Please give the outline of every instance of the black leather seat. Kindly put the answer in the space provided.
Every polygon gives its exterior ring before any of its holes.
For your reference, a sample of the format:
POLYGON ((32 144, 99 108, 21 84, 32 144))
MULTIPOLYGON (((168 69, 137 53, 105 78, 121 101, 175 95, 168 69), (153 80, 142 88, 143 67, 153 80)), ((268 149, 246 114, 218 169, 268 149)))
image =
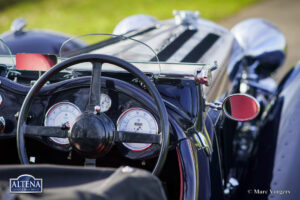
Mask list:
POLYGON ((148 172, 144 170, 127 167, 121 167, 117 169, 82 167, 59 166, 55 165, 32 165, 28 166, 16 165, 6 165, 0 167, 0 196, 2 200, 19 199, 45 199, 49 200, 54 199, 71 200, 78 199, 82 200, 91 199, 103 200, 106 199, 115 200, 128 199, 133 200, 135 199, 152 200, 166 199, 164 191, 159 179, 148 172), (27 194, 14 194, 10 193, 9 182, 9 178, 15 178, 24 174, 29 174, 37 178, 43 178, 43 193, 27 194))

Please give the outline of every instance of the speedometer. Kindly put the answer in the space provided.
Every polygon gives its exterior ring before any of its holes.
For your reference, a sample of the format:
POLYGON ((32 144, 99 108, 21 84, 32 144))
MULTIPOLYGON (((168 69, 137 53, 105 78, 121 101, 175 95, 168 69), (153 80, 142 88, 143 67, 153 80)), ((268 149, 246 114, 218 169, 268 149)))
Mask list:
MULTIPOLYGON (((140 108, 131 108, 122 113, 117 122, 117 127, 118 131, 124 131, 140 133, 151 134, 158 134, 158 126, 157 122, 152 114, 144 109, 140 108)), ((136 151, 142 151, 150 147, 153 144, 139 143, 123 143, 124 146, 131 150, 136 151)))
MULTIPOLYGON (((75 105, 71 103, 67 102, 61 102, 52 106, 47 112, 45 118, 44 125, 47 126, 59 126, 59 127, 65 124, 72 126, 75 120, 81 113, 80 109, 75 105)), ((50 137, 51 140, 56 143, 62 145, 67 145, 70 143, 69 142, 68 138, 62 138, 50 137)))

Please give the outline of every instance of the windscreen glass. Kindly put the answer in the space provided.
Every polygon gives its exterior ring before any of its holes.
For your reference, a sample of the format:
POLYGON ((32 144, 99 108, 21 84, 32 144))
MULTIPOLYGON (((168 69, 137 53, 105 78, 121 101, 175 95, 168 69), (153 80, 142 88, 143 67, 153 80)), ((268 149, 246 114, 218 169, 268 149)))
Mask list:
POLYGON ((15 64, 15 61, 13 56, 12 55, 11 51, 6 43, 1 39, 0 40, 0 67, 3 68, 9 69, 10 68, 14 68, 15 64))
MULTIPOLYGON (((150 72, 157 71, 159 74, 160 70, 159 61, 155 52, 150 46, 138 40, 128 37, 120 35, 104 34, 89 34, 72 38, 63 43, 60 49, 59 58, 64 59, 83 54, 103 54, 113 56, 135 64, 142 63, 148 63, 150 62, 154 64, 148 67, 148 71, 150 72), (75 47, 71 44, 76 40, 86 44, 84 47, 75 47)), ((113 66, 105 65, 104 64, 103 69, 106 70, 113 70, 113 66)), ((147 72, 147 67, 145 67, 144 72, 147 72)), ((81 67, 77 66, 79 68, 81 67)))

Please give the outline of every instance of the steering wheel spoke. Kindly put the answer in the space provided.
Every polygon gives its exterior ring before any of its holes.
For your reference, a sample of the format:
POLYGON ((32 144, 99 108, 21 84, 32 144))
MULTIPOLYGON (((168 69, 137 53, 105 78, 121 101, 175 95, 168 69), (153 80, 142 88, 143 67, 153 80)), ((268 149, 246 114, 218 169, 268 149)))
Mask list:
POLYGON ((61 127, 57 127, 43 126, 37 126, 25 125, 24 128, 24 134, 27 135, 36 136, 40 136, 53 137, 64 138, 68 137, 68 130, 61 127))
POLYGON ((132 132, 120 131, 116 131, 115 136, 115 142, 135 143, 146 143, 161 144, 161 136, 156 134, 149 134, 132 132))
POLYGON ((89 97, 89 101, 87 106, 86 111, 89 112, 93 113, 95 111, 100 112, 100 107, 101 89, 101 79, 102 63, 98 62, 92 62, 93 67, 91 83, 89 97))

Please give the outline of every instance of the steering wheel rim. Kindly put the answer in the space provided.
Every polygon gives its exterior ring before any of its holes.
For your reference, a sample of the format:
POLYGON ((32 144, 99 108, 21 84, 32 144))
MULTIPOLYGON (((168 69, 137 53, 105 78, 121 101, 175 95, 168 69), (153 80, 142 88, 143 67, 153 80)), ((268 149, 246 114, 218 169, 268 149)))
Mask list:
MULTIPOLYGON (((100 82, 100 89, 98 90, 100 96, 101 90, 101 66, 103 63, 107 63, 115 65, 127 71, 135 76, 141 80, 148 90, 150 94, 153 98, 158 109, 158 114, 160 122, 161 131, 160 138, 161 138, 160 145, 160 152, 156 163, 154 168, 152 172, 154 175, 158 175, 162 168, 164 164, 168 152, 169 138, 169 127, 168 116, 166 108, 160 95, 153 83, 149 80, 147 76, 133 65, 121 59, 112 56, 100 54, 83 54, 66 60, 56 65, 49 70, 40 77, 32 87, 29 91, 24 100, 21 108, 18 120, 17 127, 17 135, 16 133, 18 154, 21 164, 29 164, 25 146, 25 141, 24 136, 26 133, 27 128, 26 119, 27 119, 29 110, 35 95, 38 93, 41 88, 52 76, 60 71, 69 67, 76 64, 87 62, 93 63, 93 71, 90 90, 90 99, 87 108, 91 113, 91 110, 94 105, 90 101, 94 102, 100 100, 98 99, 91 100, 92 98, 91 93, 96 92, 95 87, 93 87, 93 81, 100 82), (95 69, 99 76, 99 80, 93 80, 94 75, 95 69), (96 63, 101 65, 94 64, 96 63)), ((119 136, 114 135, 114 139, 119 136)), ((144 133, 139 135, 145 135, 144 133)))

